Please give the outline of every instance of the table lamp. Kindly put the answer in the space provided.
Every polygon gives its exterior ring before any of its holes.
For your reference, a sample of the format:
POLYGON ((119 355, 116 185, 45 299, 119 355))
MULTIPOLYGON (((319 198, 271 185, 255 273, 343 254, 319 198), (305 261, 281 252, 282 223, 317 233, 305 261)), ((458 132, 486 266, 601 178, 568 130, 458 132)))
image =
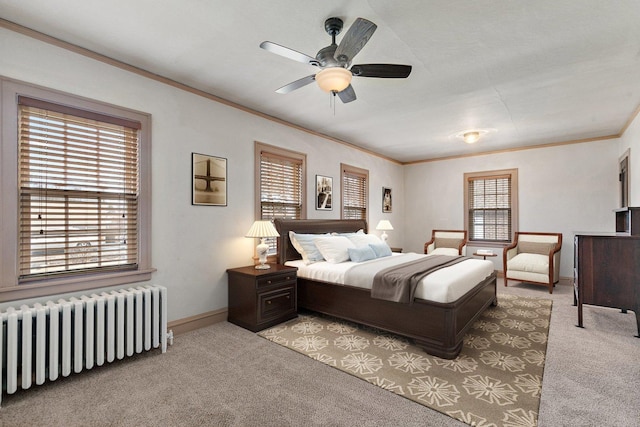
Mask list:
POLYGON ((391 225, 390 221, 386 220, 380 220, 376 227, 376 230, 382 230, 381 240, 386 243, 388 236, 385 231, 392 230, 393 230, 393 226, 391 225))
POLYGON ((253 238, 261 238, 260 242, 255 249, 258 256, 259 264, 254 267, 257 269, 269 269, 270 265, 266 264, 267 258, 268 245, 265 241, 265 238, 270 237, 278 237, 279 235, 272 222, 268 220, 256 220, 244 237, 253 238))

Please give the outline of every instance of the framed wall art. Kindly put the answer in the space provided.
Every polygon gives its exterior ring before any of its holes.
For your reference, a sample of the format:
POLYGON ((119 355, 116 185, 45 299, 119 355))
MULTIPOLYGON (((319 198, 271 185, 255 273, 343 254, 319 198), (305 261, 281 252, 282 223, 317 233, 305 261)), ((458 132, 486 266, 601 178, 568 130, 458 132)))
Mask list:
POLYGON ((391 213, 392 211, 392 190, 391 188, 383 187, 382 190, 382 212, 385 213, 391 213))
POLYGON ((320 175, 316 175, 316 210, 332 210, 332 177, 324 176, 320 175))
POLYGON ((221 206, 227 206, 227 159, 219 157, 206 155, 197 153, 192 153, 192 205, 221 206))

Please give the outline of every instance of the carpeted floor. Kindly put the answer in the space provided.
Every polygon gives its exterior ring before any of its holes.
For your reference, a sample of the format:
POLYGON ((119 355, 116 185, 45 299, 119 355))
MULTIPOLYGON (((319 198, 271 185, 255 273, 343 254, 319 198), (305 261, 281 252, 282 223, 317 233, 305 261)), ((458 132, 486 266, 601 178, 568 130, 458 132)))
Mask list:
MULTIPOLYGON (((464 423, 264 339, 256 334, 227 322, 222 322, 175 337, 166 354, 154 351, 3 397, 0 412, 0 426, 228 426, 239 427, 348 426, 465 427, 464 423)), ((539 427, 609 426, 636 427, 640 418, 640 368, 640 344, 633 314, 622 314, 619 310, 585 306, 584 329, 576 328, 577 312, 572 303, 572 286, 558 285, 550 296, 544 287, 514 283, 505 288, 500 282, 499 293, 552 299, 553 303, 538 420, 539 427)))
POLYGON ((450 361, 429 355, 406 339, 374 329, 332 318, 309 313, 259 333, 260 336, 399 395, 426 406, 473 426, 502 425, 537 426, 537 421, 552 300, 499 294, 499 305, 486 310, 465 337, 463 349, 458 357, 450 361))

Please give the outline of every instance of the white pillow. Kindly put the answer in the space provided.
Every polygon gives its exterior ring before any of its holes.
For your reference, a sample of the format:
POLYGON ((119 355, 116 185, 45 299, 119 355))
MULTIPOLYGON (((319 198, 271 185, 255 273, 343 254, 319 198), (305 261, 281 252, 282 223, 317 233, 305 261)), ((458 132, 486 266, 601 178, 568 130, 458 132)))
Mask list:
POLYGON ((309 264, 323 260, 323 257, 313 241, 319 236, 323 236, 323 234, 302 234, 289 231, 289 236, 293 246, 300 254, 305 264, 309 264))
POLYGON ((371 234, 358 233, 351 235, 347 236, 350 241, 354 243, 356 247, 368 246, 370 244, 381 244, 382 242, 378 236, 371 234))
POLYGON ((317 237, 314 241, 316 246, 326 261, 332 263, 340 263, 350 260, 348 250, 350 248, 355 248, 355 246, 347 237, 341 236, 327 236, 325 237, 317 237))

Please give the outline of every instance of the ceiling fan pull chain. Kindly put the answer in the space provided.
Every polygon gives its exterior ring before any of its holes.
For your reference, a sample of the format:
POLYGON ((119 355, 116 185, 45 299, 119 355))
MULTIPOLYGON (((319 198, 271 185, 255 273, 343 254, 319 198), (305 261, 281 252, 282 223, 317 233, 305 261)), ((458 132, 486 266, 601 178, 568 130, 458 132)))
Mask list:
POLYGON ((336 104, 335 100, 336 94, 336 93, 337 92, 334 91, 330 92, 330 105, 332 102, 333 108, 333 115, 335 118, 336 104))

